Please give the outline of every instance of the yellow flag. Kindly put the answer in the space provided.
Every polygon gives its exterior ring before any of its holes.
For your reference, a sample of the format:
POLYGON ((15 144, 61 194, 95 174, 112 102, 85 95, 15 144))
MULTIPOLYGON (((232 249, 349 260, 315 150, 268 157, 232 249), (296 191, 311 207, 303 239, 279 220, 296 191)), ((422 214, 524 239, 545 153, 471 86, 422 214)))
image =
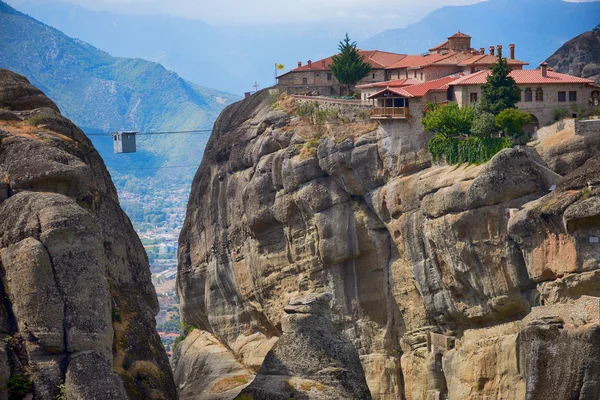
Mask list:
POLYGON ((276 69, 279 70, 283 70, 285 68, 283 64, 280 64, 276 63, 276 69))

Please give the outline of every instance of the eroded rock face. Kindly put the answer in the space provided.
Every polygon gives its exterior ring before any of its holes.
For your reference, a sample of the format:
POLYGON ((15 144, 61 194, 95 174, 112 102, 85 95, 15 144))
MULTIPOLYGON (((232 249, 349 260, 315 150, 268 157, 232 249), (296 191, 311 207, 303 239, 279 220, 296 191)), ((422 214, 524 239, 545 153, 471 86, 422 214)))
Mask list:
MULTIPOLYGON (((585 147, 597 142, 600 130, 591 125, 583 138, 569 136, 567 149, 557 149, 555 140, 501 151, 488 163, 477 166, 431 166, 422 147, 428 138, 402 138, 403 131, 368 123, 347 122, 342 125, 317 126, 286 111, 286 100, 271 108, 266 90, 226 109, 219 118, 192 188, 186 220, 179 242, 178 288, 184 321, 210 333, 229 348, 244 367, 257 371, 258 348, 267 349, 286 331, 283 311, 291 298, 308 293, 332 292, 331 317, 334 329, 351 342, 358 353, 373 399, 416 399, 463 396, 499 398, 512 386, 527 394, 533 381, 551 379, 552 369, 543 368, 549 357, 540 351, 525 370, 519 363, 532 327, 521 321, 510 333, 485 329, 524 320, 537 307, 559 303, 572 304, 583 295, 599 296, 600 263, 598 192, 598 149, 585 147), (434 351, 426 343, 447 337, 447 344, 434 351), (468 342, 467 332, 478 332, 485 340, 468 342), (487 377, 497 361, 499 378, 487 377), (477 366, 463 371, 457 367, 463 361, 477 366), (452 351, 459 362, 446 361, 452 351)), ((578 328, 593 333, 594 319, 585 325, 563 326, 545 342, 573 336, 578 328)), ((594 375, 583 374, 583 381, 566 383, 564 388, 593 387, 594 375)), ((594 339, 585 339, 593 349, 594 339)))
POLYGON ((284 310, 285 314, 282 318, 282 336, 268 353, 254 381, 235 398, 242 399, 246 398, 261 399, 286 400, 290 398, 307 399, 362 399, 367 400, 371 398, 358 353, 349 341, 341 336, 334 328, 329 315, 329 301, 333 298, 330 293, 304 295, 292 298, 284 310))
POLYGON ((8 379, 25 378, 32 382, 31 389, 37 399, 54 399, 61 394, 73 399, 177 398, 167 358, 155 329, 154 315, 158 312, 158 303, 151 283, 148 263, 143 247, 124 212, 120 208, 114 186, 100 157, 82 131, 61 115, 56 105, 22 77, 6 70, 0 70, 0 107, 4 108, 0 122, 0 264, 3 278, 1 290, 3 301, 0 307, 0 331, 3 338, 3 355, 0 359, 0 384, 4 387, 8 379))

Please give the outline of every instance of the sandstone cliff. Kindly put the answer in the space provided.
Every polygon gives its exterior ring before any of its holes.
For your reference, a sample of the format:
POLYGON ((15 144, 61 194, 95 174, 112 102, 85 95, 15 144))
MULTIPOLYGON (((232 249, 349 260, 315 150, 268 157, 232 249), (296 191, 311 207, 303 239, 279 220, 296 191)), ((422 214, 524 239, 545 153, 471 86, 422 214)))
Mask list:
MULTIPOLYGON (((341 108, 336 122, 320 124, 295 116, 293 100, 282 99, 274 104, 268 90, 228 107, 217 121, 192 187, 185 224, 179 240, 178 288, 184 320, 229 352, 245 379, 236 381, 202 374, 181 378, 180 371, 200 362, 207 372, 220 358, 206 359, 206 347, 189 347, 199 334, 192 335, 177 349, 174 367, 180 394, 195 392, 198 399, 211 398, 224 390, 241 391, 258 371, 257 379, 238 398, 272 399, 263 390, 286 381, 296 399, 344 398, 343 391, 325 393, 310 385, 299 391, 296 382, 307 378, 329 389, 326 376, 331 362, 325 361, 318 372, 309 360, 303 369, 288 361, 277 363, 272 357, 290 346, 286 307, 298 294, 331 292, 330 330, 342 335, 357 351, 373 399, 537 399, 562 398, 595 399, 600 396, 600 371, 597 367, 600 335, 599 317, 600 255, 600 164, 599 159, 600 129, 597 123, 580 123, 573 132, 558 129, 526 147, 506 149, 482 166, 431 166, 426 153, 427 137, 408 137, 400 127, 413 121, 375 124, 361 121, 363 113, 341 108)), ((318 348, 322 338, 305 334, 295 336, 296 346, 318 348)))
POLYGON ((61 115, 56 105, 23 77, 6 70, 0 70, 0 270, 2 274, 0 316, 0 384, 3 388, 0 398, 22 398, 28 391, 37 399, 175 399, 176 395, 167 357, 155 329, 154 317, 159 306, 150 278, 149 266, 143 247, 126 215, 120 208, 115 188, 101 158, 82 131, 61 115))

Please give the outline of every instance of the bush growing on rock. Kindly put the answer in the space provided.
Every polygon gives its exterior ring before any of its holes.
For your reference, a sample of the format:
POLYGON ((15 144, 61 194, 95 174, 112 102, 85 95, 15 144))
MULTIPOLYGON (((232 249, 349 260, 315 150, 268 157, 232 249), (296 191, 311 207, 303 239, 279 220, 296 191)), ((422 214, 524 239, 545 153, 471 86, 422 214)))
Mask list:
POLYGON ((504 134, 511 137, 520 143, 524 143, 528 140, 524 136, 523 127, 531 122, 531 116, 526 112, 513 108, 502 110, 496 117, 496 126, 502 130, 504 134))

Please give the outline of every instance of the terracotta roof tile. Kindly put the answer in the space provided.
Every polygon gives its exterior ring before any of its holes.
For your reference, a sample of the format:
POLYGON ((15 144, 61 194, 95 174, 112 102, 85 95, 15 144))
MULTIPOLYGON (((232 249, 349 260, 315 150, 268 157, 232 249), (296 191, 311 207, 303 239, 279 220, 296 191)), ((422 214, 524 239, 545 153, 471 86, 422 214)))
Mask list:
MULTIPOLYGON (((499 58, 497 56, 489 54, 485 54, 483 55, 479 55, 473 56, 463 61, 458 65, 462 66, 489 66, 495 64, 499 58)), ((505 58, 509 66, 522 65, 529 65, 529 63, 527 62, 513 59, 509 59, 505 58)))
POLYGON ((459 78, 463 74, 455 74, 449 76, 433 80, 417 85, 405 87, 403 89, 414 97, 422 97, 426 95, 429 91, 448 90, 449 84, 459 78))
POLYGON ((392 87, 400 87, 413 85, 420 84, 420 81, 410 78, 400 79, 373 83, 360 85, 356 86, 356 88, 361 89, 367 88, 392 87))
MULTIPOLYGON (((513 70, 510 74, 519 85, 532 84, 554 84, 577 83, 581 83, 594 84, 593 80, 581 78, 565 74, 549 71, 547 72, 547 76, 543 78, 541 70, 513 70)), ((491 71, 487 70, 483 70, 460 78, 449 84, 452 85, 479 85, 485 83, 487 78, 491 71)))
POLYGON ((388 87, 368 97, 370 98, 374 98, 378 95, 386 91, 386 90, 399 95, 410 98, 415 97, 422 97, 431 91, 436 91, 447 90, 450 83, 454 81, 463 74, 455 74, 445 77, 415 85, 400 87, 388 87))
POLYGON ((468 35, 459 31, 457 33, 449 37, 450 38, 470 38, 472 37, 468 35))
POLYGON ((433 51, 438 50, 443 48, 447 48, 448 44, 449 46, 449 41, 444 41, 446 42, 442 43, 439 45, 429 49, 429 51, 433 51))
MULTIPOLYGON (((369 63, 373 69, 381 69, 406 57, 406 55, 376 50, 367 51, 359 50, 359 53, 365 57, 365 61, 369 63)), ((291 72, 308 71, 323 71, 330 70, 333 56, 323 59, 311 62, 311 65, 306 64, 291 70, 277 77, 284 76, 291 72)))
POLYGON ((408 55, 402 59, 386 67, 386 69, 418 68, 430 65, 436 62, 449 58, 453 56, 458 53, 451 52, 453 53, 441 54, 415 55, 408 55))

